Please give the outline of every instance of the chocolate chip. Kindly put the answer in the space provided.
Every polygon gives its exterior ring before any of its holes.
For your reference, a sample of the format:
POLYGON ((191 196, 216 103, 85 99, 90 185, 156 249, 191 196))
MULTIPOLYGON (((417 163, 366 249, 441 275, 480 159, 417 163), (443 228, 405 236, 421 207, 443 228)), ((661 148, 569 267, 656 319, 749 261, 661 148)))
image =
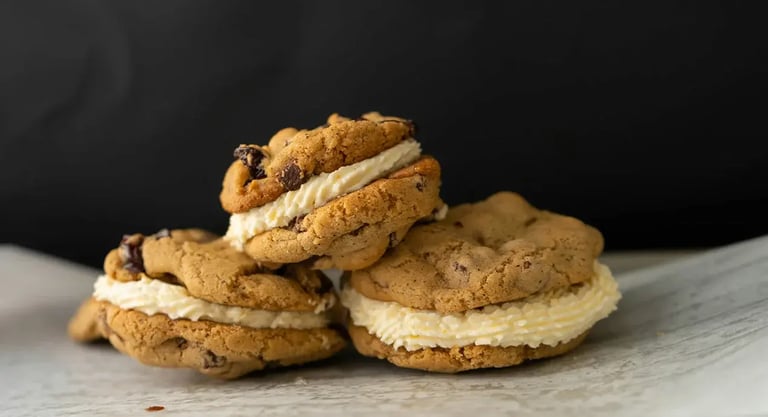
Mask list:
POLYGON ((240 159, 244 166, 249 169, 250 177, 251 180, 256 179, 263 179, 267 176, 263 166, 263 160, 266 156, 260 148, 254 145, 241 145, 236 148, 233 154, 234 157, 240 159))
POLYGON ((176 346, 181 350, 183 350, 187 348, 188 346, 188 342, 185 338, 181 337, 176 337, 175 340, 176 346))
POLYGON ((121 241, 119 249, 119 253, 123 263, 123 267, 130 272, 135 273, 145 272, 143 261, 142 250, 142 245, 144 240, 144 236, 140 234, 134 234, 132 235, 124 235, 121 241))
POLYGON ((291 219, 286 227, 287 228, 292 230, 297 233, 301 233, 301 232, 305 231, 302 227, 302 222, 306 215, 301 215, 291 219))
POLYGON ((150 412, 155 412, 164 410, 165 408, 166 407, 162 406, 154 405, 156 406, 152 406, 145 408, 145 411, 150 412))
POLYGON ((282 185, 285 190, 292 191, 298 189, 302 185, 303 181, 303 173, 300 167, 293 162, 291 162, 282 169, 278 174, 278 180, 282 185))
POLYGON ((226 361, 226 357, 222 356, 215 355, 211 350, 206 350, 203 355, 203 361, 204 359, 203 367, 204 369, 215 368, 221 367, 225 365, 226 361))
POLYGON ((456 221, 453 223, 454 227, 461 228, 465 227, 464 226, 463 223, 459 221, 456 221))
POLYGON ((453 265, 454 270, 461 273, 466 274, 468 270, 467 267, 457 262, 453 262, 452 267, 453 265))
POLYGON ((416 183, 416 187, 419 192, 423 192, 425 187, 423 182, 421 181, 420 181, 416 183))
POLYGON ((389 247, 393 247, 396 246, 397 242, 397 236, 396 232, 393 232, 388 235, 389 239, 389 247))

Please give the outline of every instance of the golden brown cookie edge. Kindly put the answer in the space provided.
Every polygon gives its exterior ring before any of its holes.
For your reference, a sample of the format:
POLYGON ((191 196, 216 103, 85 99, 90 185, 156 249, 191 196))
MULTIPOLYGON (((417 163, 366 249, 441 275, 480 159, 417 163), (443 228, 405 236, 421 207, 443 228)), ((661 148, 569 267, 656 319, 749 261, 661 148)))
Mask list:
POLYGON ((535 348, 528 346, 500 347, 476 345, 451 348, 426 348, 413 351, 408 351, 404 348, 395 349, 368 332, 365 327, 350 325, 348 331, 354 346, 359 353, 365 356, 384 359, 397 366, 401 367, 441 373, 456 373, 479 369, 508 367, 518 365, 526 361, 540 359, 562 355, 571 351, 580 345, 587 336, 588 331, 565 343, 561 343, 553 347, 544 345, 535 348))
POLYGON ((252 372, 269 368, 298 365, 329 358, 341 350, 346 344, 345 338, 338 330, 328 327, 304 330, 294 329, 254 329, 236 325, 180 319, 173 320, 162 314, 149 316, 133 310, 125 310, 106 302, 98 302, 97 327, 102 337, 106 338, 119 351, 146 365, 171 368, 189 368, 209 376, 225 379, 234 379, 252 372))

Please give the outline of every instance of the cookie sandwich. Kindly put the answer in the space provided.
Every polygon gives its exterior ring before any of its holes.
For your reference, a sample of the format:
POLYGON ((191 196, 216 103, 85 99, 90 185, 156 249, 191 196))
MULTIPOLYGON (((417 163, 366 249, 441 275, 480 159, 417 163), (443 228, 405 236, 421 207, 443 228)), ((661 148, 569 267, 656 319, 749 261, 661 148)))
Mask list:
POLYGON ((311 130, 283 129, 273 136, 266 146, 242 145, 234 150, 235 159, 226 173, 220 198, 223 208, 231 214, 229 227, 225 237, 233 246, 261 262, 293 263, 311 259, 314 268, 358 269, 370 265, 401 240, 412 225, 419 220, 444 214, 445 206, 439 197, 440 166, 434 158, 422 155, 420 143, 416 142, 414 124, 405 119, 369 113, 355 120, 335 115, 328 117, 327 124, 311 130))
POLYGON ((200 230, 191 229, 160 232, 149 236, 137 234, 124 237, 119 248, 111 251, 105 259, 104 274, 96 280, 92 296, 84 302, 70 322, 69 333, 74 340, 90 341, 105 337, 118 350, 150 366, 189 368, 214 377, 233 378, 266 368, 299 364, 326 358, 341 350, 345 344, 343 336, 331 326, 331 309, 337 301, 331 283, 320 273, 298 264, 271 270, 236 250, 217 236, 200 230))
POLYGON ((502 191, 481 202, 453 207, 443 220, 414 227, 401 243, 370 267, 346 274, 341 295, 342 304, 349 310, 349 333, 356 348, 361 354, 386 360, 401 367, 451 373, 481 368, 505 367, 531 360, 563 354, 578 346, 596 322, 606 317, 616 308, 620 295, 609 269, 597 260, 603 248, 603 239, 598 231, 576 219, 536 209, 517 194, 502 191))

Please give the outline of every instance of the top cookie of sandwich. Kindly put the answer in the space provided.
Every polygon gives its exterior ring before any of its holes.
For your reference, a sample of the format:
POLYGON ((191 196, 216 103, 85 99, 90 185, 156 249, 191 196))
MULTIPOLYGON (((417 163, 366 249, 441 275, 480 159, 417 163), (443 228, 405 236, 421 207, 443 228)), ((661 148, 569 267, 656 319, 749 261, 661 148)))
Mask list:
POLYGON ((273 136, 267 146, 241 145, 234 152, 235 160, 226 172, 220 197, 223 208, 230 213, 240 213, 273 201, 284 192, 295 190, 314 175, 332 172, 341 167, 363 161, 414 136, 414 125, 409 120, 386 116, 373 112, 354 120, 334 114, 329 117, 326 125, 310 130, 282 129, 273 136))
POLYGON ((574 218, 536 209, 516 193, 500 192, 479 203, 462 205, 451 208, 443 221, 413 227, 402 242, 369 268, 349 273, 348 285, 369 298, 384 301, 394 301, 405 306, 442 312, 458 312, 523 298, 535 294, 584 282, 594 274, 593 263, 604 247, 602 235, 595 229, 574 218))
POLYGON ((185 287, 191 296, 213 303, 273 311, 316 311, 325 309, 333 304, 335 297, 330 281, 320 273, 299 264, 285 266, 270 271, 280 265, 263 265, 231 247, 229 243, 210 233, 199 229, 164 231, 147 236, 139 234, 125 235, 119 248, 112 250, 105 259, 104 270, 108 276, 119 281, 136 281, 145 276, 185 287))

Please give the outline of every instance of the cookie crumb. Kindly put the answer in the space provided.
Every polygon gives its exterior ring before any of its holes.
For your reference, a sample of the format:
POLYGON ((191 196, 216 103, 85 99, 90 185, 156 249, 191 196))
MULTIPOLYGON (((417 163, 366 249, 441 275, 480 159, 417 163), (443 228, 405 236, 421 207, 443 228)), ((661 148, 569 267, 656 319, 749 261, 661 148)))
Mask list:
POLYGON ((294 381, 294 384, 297 385, 308 385, 308 384, 307 380, 302 377, 296 377, 294 381))
POLYGON ((155 412, 164 410, 166 408, 163 406, 155 405, 153 406, 152 406, 145 408, 145 411, 150 412, 155 412))

